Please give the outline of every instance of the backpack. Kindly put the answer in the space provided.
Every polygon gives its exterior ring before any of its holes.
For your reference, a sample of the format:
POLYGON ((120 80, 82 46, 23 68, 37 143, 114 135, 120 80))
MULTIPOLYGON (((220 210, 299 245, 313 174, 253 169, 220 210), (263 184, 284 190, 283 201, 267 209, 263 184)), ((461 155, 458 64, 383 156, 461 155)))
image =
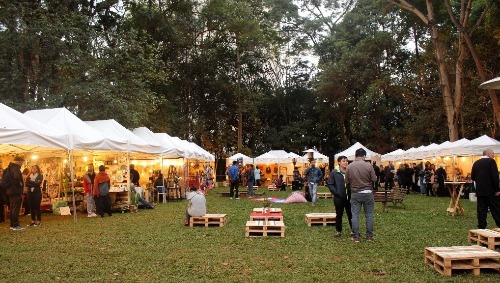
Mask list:
POLYGON ((99 194, 100 196, 104 196, 109 194, 109 188, 110 190, 109 183, 107 180, 106 182, 100 183, 98 184, 99 194))

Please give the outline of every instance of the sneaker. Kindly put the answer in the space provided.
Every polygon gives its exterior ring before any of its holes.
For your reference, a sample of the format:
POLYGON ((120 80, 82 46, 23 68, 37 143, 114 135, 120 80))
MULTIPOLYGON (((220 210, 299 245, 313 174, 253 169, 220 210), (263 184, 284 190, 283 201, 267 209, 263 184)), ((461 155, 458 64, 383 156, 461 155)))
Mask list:
POLYGON ((8 229, 13 230, 14 230, 14 227, 11 227, 8 229))
POLYGON ((338 238, 341 237, 341 232, 335 232, 334 235, 334 237, 338 238))
POLYGON ((359 243, 360 241, 360 239, 356 237, 353 237, 352 240, 354 243, 359 243))
POLYGON ((231 200, 234 198, 230 197, 231 200))
POLYGON ((239 200, 241 198, 238 197, 235 199, 239 200))
POLYGON ((36 223, 35 223, 34 227, 39 227, 42 225, 40 224, 42 223, 38 222, 36 223))
POLYGON ((35 224, 37 223, 33 222, 30 224, 26 226, 31 227, 33 227, 37 225, 35 224))
POLYGON ((10 228, 14 231, 20 231, 25 230, 25 228, 20 226, 15 226, 17 227, 10 228))
POLYGON ((368 237, 365 239, 369 242, 373 242, 373 237, 368 237))

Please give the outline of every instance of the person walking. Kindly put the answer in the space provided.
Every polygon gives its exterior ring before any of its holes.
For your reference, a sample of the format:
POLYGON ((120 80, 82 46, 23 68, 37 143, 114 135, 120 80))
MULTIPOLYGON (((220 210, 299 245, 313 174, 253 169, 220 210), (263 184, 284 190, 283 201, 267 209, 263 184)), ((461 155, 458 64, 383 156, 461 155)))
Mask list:
POLYGON ((355 160, 350 164, 347 167, 345 175, 345 180, 351 189, 351 197, 350 201, 352 210, 352 225, 353 235, 352 239, 356 243, 360 241, 359 223, 359 216, 362 205, 364 208, 366 223, 366 241, 373 241, 373 226, 374 198, 372 190, 372 182, 376 182, 376 177, 374 169, 369 163, 365 162, 366 152, 363 148, 358 148, 355 153, 355 160))
POLYGON ((475 162, 472 167, 471 178, 475 183, 477 202, 477 222, 478 220, 477 228, 484 229, 487 227, 487 214, 489 209, 497 227, 500 227, 500 194, 498 168, 494 157, 494 153, 492 149, 487 149, 483 151, 483 157, 475 162))
POLYGON ((88 170, 84 176, 83 179, 83 185, 87 203, 87 212, 88 216, 86 217, 95 217, 98 215, 94 212, 96 211, 96 207, 95 202, 93 196, 93 188, 94 182, 96 175, 94 171, 94 167, 92 163, 88 165, 88 170))
POLYGON ((26 185, 28 189, 28 196, 29 204, 28 206, 30 210, 31 218, 31 224, 28 226, 36 227, 41 225, 41 207, 40 209, 42 198, 41 186, 43 179, 43 177, 41 173, 38 165, 32 165, 31 173, 27 176, 26 181, 26 185))
POLYGON ((26 229, 19 225, 19 214, 22 203, 22 197, 24 186, 24 182, 20 168, 24 161, 25 160, 17 155, 11 163, 8 166, 5 170, 2 180, 2 185, 6 190, 6 192, 9 198, 10 207, 9 214, 10 225, 10 229, 14 231, 20 231, 26 229))
POLYGON ((323 174, 320 168, 316 167, 316 162, 313 158, 310 162, 310 167, 306 168, 305 175, 307 179, 309 188, 309 192, 311 196, 312 207, 316 205, 316 199, 317 187, 319 183, 322 180, 323 174))
POLYGON ((110 179, 108 175, 105 171, 105 166, 100 164, 99 168, 99 172, 96 176, 94 182, 94 189, 93 194, 96 199, 97 213, 102 217, 104 217, 104 213, 106 213, 110 216, 112 216, 112 210, 111 212, 112 204, 111 199, 109 194, 110 184, 110 179))
POLYGON ((352 232, 352 217, 350 199, 350 189, 346 186, 345 181, 345 173, 348 164, 348 160, 346 156, 339 156, 337 159, 338 167, 331 171, 327 182, 327 186, 334 197, 333 199, 336 213, 336 233, 333 235, 336 237, 341 237, 342 231, 343 214, 345 209, 348 219, 349 225, 352 232))
POLYGON ((247 181, 248 189, 248 196, 249 198, 253 198, 254 196, 254 187, 255 177, 255 173, 254 169, 253 164, 249 164, 248 167, 247 181))
POLYGON ((239 170, 237 161, 233 161, 232 165, 228 170, 228 174, 230 185, 230 199, 234 198, 233 197, 233 196, 237 199, 239 199, 239 191, 238 189, 240 178, 239 170))

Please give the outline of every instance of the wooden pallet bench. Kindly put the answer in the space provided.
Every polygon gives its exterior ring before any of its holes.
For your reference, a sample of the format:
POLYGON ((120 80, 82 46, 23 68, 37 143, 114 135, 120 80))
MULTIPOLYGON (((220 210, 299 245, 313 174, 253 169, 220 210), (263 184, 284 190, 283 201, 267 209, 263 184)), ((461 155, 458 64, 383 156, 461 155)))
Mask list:
POLYGON ((309 228, 310 227, 316 224, 320 224, 324 226, 326 226, 329 224, 335 224, 336 222, 336 213, 307 213, 309 214, 305 214, 305 221, 309 228))
POLYGON ((403 202, 407 194, 406 190, 396 188, 390 191, 375 191, 374 194, 374 201, 377 202, 381 202, 383 205, 383 211, 387 213, 387 203, 393 203, 394 207, 398 204, 402 204, 404 209, 405 208, 405 204, 403 202))
POLYGON ((192 227, 196 225, 202 225, 206 227, 211 226, 216 226, 223 227, 227 222, 227 214, 207 214, 203 216, 191 216, 190 219, 190 227, 192 227))
POLYGON ((318 199, 322 199, 333 198, 333 195, 329 192, 320 192, 322 193, 317 193, 316 195, 318 199))
MULTIPOLYGON (((282 212, 282 209, 280 208, 269 208, 269 212, 275 213, 276 212, 282 212)), ((262 207, 258 208, 253 208, 253 212, 263 212, 264 208, 262 207)))
POLYGON ((285 237, 285 231, 286 227, 283 221, 265 221, 260 220, 256 221, 247 221, 245 230, 246 232, 246 237, 257 237, 276 236, 285 237))
POLYGON ((272 184, 274 185, 270 185, 267 187, 268 191, 277 191, 280 189, 275 186, 277 185, 272 184))
POLYGON ((479 275, 482 268, 483 269, 492 269, 500 272, 500 253, 480 246, 454 246, 450 247, 429 247, 425 248, 425 258, 424 263, 444 275, 451 276, 453 270, 462 270, 471 271, 475 275, 479 275))
POLYGON ((272 212, 268 213, 256 212, 252 212, 250 215, 250 220, 257 221, 255 220, 273 221, 271 220, 279 221, 283 221, 283 213, 281 212, 272 212))
POLYGON ((495 250, 495 248, 500 247, 500 232, 494 231, 495 230, 483 229, 474 229, 468 231, 468 241, 471 242, 475 243, 480 246, 484 246, 488 248, 488 249, 495 250))

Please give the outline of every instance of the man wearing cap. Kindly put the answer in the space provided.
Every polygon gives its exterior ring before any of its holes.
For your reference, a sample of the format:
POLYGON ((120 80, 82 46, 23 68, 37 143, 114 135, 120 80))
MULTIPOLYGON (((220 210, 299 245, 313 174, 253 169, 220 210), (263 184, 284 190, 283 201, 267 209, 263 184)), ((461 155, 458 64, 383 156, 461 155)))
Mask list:
POLYGON ((353 241, 357 243, 360 239, 359 226, 359 216, 362 205, 364 207, 366 222, 366 237, 367 241, 373 241, 373 222, 374 202, 374 198, 372 190, 372 183, 376 182, 377 178, 374 170, 370 163, 365 162, 366 152, 363 148, 358 148, 355 153, 355 160, 350 164, 347 167, 345 175, 345 182, 351 186, 351 195, 352 223, 353 241))
POLYGON ((475 183, 477 202, 477 218, 478 222, 477 227, 484 230, 487 226, 487 214, 489 209, 495 222, 497 227, 500 227, 500 198, 499 177, 498 168, 494 157, 494 153, 492 149, 487 149, 483 151, 483 157, 475 162, 472 167, 471 178, 475 183))
POLYGON ((4 179, 3 181, 6 187, 6 192, 9 197, 10 207, 9 215, 10 223, 10 229, 16 231, 24 230, 24 228, 19 225, 19 214, 22 202, 21 196, 23 192, 24 184, 20 168, 24 161, 24 159, 18 156, 14 157, 14 161, 9 164, 6 170, 9 171, 4 174, 4 179))

